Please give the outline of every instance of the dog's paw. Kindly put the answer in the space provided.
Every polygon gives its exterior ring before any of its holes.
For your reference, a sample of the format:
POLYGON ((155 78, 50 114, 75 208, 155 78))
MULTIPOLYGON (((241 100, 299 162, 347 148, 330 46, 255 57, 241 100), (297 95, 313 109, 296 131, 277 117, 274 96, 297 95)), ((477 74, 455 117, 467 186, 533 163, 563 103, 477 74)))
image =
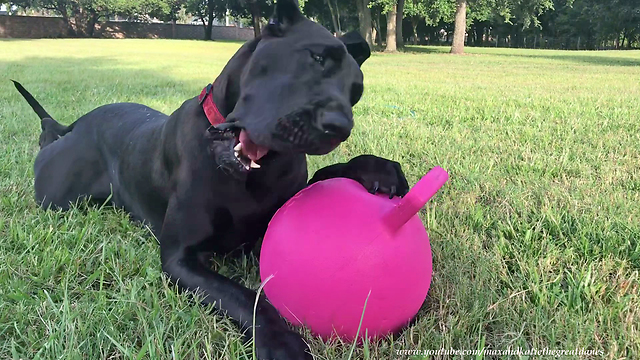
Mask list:
POLYGON ((403 196, 408 192, 409 188, 407 181, 399 163, 372 155, 361 155, 349 161, 345 170, 344 176, 359 182, 371 193, 379 193, 388 194, 390 199, 394 196, 403 196))
POLYGON ((262 331, 257 334, 255 339, 256 345, 257 358, 261 360, 314 360, 307 345, 304 341, 301 335, 296 332, 287 329, 278 331, 270 330, 262 331))

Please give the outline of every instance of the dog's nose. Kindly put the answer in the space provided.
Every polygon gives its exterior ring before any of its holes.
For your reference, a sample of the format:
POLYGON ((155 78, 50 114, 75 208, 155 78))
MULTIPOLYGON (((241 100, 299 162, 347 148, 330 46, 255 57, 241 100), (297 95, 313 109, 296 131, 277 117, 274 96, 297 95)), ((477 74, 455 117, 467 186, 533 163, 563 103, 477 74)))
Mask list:
POLYGON ((327 111, 322 114, 319 122, 319 126, 322 131, 328 136, 339 139, 340 141, 344 141, 349 137, 351 130, 353 126, 352 120, 344 114, 340 112, 332 111, 327 111))

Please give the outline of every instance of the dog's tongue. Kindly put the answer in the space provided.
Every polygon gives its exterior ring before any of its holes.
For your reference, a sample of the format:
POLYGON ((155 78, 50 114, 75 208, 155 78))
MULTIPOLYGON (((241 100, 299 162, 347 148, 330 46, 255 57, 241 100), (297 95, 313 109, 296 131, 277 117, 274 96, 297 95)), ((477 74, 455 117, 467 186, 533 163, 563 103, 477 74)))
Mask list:
POLYGON ((239 140, 242 145, 242 153, 250 159, 254 161, 257 161, 268 153, 269 149, 265 147, 260 146, 254 143, 249 137, 246 131, 244 129, 240 131, 239 140))

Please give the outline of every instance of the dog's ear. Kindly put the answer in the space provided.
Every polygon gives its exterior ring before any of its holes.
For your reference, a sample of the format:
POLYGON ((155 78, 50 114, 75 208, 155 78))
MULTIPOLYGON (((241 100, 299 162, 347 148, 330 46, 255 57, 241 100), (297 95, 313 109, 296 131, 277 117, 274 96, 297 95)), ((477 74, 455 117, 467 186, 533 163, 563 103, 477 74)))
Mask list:
POLYGON ((369 46, 364 38, 356 30, 351 32, 347 33, 340 37, 339 38, 346 46, 348 53, 355 59, 359 66, 360 66, 370 57, 371 53, 369 46))
POLYGON ((252 57, 255 50, 262 38, 258 37, 245 43, 240 48, 227 63, 220 74, 214 82, 213 91, 213 97, 214 101, 222 115, 226 117, 232 112, 235 107, 240 95, 240 85, 241 75, 252 57))
POLYGON ((265 30, 272 36, 281 36, 286 29, 304 18, 300 10, 298 0, 276 0, 274 12, 265 30))

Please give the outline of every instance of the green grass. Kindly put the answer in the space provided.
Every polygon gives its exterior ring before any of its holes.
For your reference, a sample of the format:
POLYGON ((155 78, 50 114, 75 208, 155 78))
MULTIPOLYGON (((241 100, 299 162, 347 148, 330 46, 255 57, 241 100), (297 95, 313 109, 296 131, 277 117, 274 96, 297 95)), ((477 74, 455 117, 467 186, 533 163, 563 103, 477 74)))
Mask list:
MULTIPOLYGON (((632 358, 640 353, 640 52, 572 52, 496 49, 468 49, 469 55, 456 57, 445 54, 445 48, 412 47, 400 55, 376 54, 364 64, 365 95, 355 109, 357 125, 350 140, 328 156, 310 158, 311 170, 367 152, 400 161, 411 183, 437 164, 449 170, 452 178, 421 214, 431 238, 434 257, 434 276, 428 298, 416 324, 398 337, 355 348, 353 359, 400 359, 395 350, 463 349, 492 348, 601 349, 608 359, 632 358)), ((140 102, 169 113, 215 78, 239 43, 155 40, 38 40, 0 42, 0 335, 0 358, 21 359, 195 359, 251 359, 251 350, 228 319, 212 315, 175 291, 162 277, 157 243, 147 230, 128 221, 126 214, 106 208, 77 209, 66 213, 41 211, 33 202, 33 162, 40 123, 7 79, 20 80, 56 118, 67 124, 98 105, 118 101, 140 102)), ((256 289, 259 284, 255 257, 237 260, 216 258, 216 269, 256 289)), ((351 346, 312 339, 311 346, 318 359, 347 359, 351 346)))

